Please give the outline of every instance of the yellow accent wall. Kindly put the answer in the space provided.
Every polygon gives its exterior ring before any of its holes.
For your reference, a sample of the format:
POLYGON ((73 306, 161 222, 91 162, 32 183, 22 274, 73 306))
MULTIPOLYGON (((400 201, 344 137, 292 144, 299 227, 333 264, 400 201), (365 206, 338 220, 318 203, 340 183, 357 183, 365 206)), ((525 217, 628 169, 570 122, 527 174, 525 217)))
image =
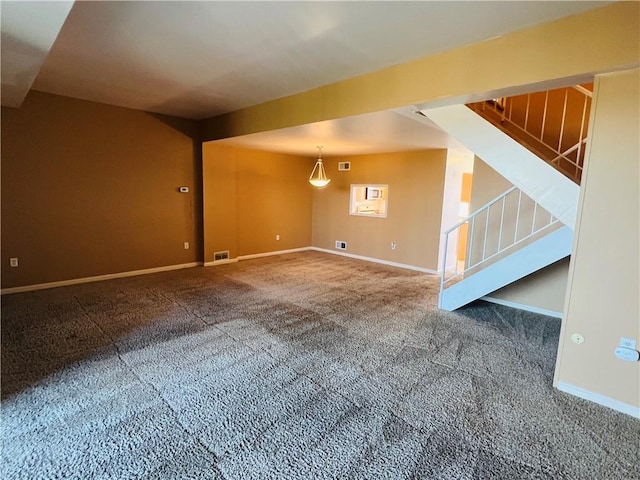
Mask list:
POLYGON ((576 230, 576 238, 569 273, 569 285, 557 364, 555 382, 562 382, 597 394, 601 394, 632 406, 640 407, 640 362, 625 362, 614 357, 614 350, 622 336, 634 339, 640 344, 640 202, 640 69, 596 77, 593 110, 590 129, 592 133, 587 148, 586 170, 583 179, 576 230), (570 338, 575 332, 584 336, 584 344, 574 344, 570 338))
POLYGON ((204 140, 210 140, 249 134, 422 103, 452 104, 465 103, 478 95, 488 98, 535 90, 531 85, 540 84, 543 89, 589 81, 593 74, 640 66, 640 2, 617 2, 610 5, 459 48, 271 101, 209 119, 203 123, 204 140))
POLYGON ((188 263, 198 261, 201 248, 201 222, 200 153, 197 122, 31 91, 20 109, 2 108, 1 146, 2 150, 2 252, 1 259, 2 287, 7 288, 188 263), (9 268, 10 257, 19 257, 19 268, 9 268), (178 186, 190 186, 189 194, 177 193, 178 186), (185 240, 190 243, 189 251, 183 248, 185 240))
POLYGON ((204 262, 213 262, 214 252, 229 250, 231 260, 242 256, 311 246, 311 229, 312 187, 307 181, 315 160, 312 156, 304 157, 221 145, 214 142, 203 143, 204 227, 204 262), (280 235, 280 240, 276 240, 276 235, 280 235))
POLYGON ((324 162, 331 183, 323 189, 314 191, 313 206, 313 246, 335 251, 335 240, 348 242, 347 253, 415 266, 436 271, 437 266, 447 150, 422 150, 418 151, 328 158, 324 162), (350 184, 389 184, 387 218, 375 218, 349 215, 350 184), (337 162, 346 161, 351 163, 351 171, 337 171, 337 162), (391 250, 391 242, 396 242, 396 250, 391 250))

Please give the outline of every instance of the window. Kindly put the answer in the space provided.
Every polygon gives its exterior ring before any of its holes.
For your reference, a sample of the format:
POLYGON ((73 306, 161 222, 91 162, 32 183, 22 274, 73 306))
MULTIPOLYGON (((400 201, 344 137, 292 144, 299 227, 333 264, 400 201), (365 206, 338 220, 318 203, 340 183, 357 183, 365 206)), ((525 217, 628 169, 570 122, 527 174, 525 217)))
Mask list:
POLYGON ((353 215, 374 217, 383 218, 387 218, 388 196, 388 185, 371 185, 357 184, 351 186, 350 209, 350 214, 353 215))

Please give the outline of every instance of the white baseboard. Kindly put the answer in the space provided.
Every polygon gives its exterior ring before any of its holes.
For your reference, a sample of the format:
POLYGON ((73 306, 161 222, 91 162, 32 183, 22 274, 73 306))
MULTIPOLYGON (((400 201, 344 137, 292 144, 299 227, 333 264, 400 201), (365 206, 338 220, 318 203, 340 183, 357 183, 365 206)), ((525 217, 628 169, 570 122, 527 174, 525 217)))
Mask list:
POLYGON ((285 254, 298 252, 307 251, 311 249, 311 247, 302 247, 298 248, 276 251, 245 255, 236 257, 236 258, 210 262, 205 262, 204 267, 223 265, 223 264, 236 263, 239 261, 245 260, 265 257, 285 254))
POLYGON ((201 262, 192 262, 190 263, 182 264, 139 270, 115 273, 60 281, 6 288, 0 290, 0 294, 6 294, 19 293, 59 287, 108 280, 128 277, 149 274, 194 267, 203 265, 201 262))
POLYGON ((233 263, 237 263, 239 259, 235 258, 233 259, 226 259, 208 262, 204 262, 203 266, 207 267, 212 266, 216 266, 233 263))
POLYGON ((293 253, 305 251, 309 251, 313 247, 300 247, 302 248, 297 248, 277 251, 269 252, 254 254, 239 256, 236 258, 239 260, 245 260, 277 255, 293 253))
POLYGON ((640 419, 640 407, 630 405, 626 403, 580 388, 563 382, 559 382, 556 387, 558 390, 601 405, 631 416, 640 419))
POLYGON ((270 256, 307 251, 313 250, 386 265, 432 274, 436 274, 436 271, 420 267, 342 252, 335 251, 314 247, 302 247, 291 249, 240 256, 236 258, 204 263, 200 262, 194 262, 185 264, 173 265, 148 269, 131 271, 88 277, 53 282, 0 289, 0 295, 26 292, 59 287, 128 277, 162 272, 199 266, 216 266, 225 264, 236 263, 240 260, 245 260, 270 256))
POLYGON ((346 252, 338 251, 316 247, 310 247, 309 250, 319 251, 322 252, 356 259, 405 269, 431 274, 439 274, 436 270, 429 269, 421 267, 406 264, 369 257, 347 253, 346 252))
POLYGON ((515 302, 508 301, 487 296, 482 296, 480 300, 501 305, 544 315, 561 319, 564 313, 540 308, 528 305, 515 302))
POLYGON ((225 260, 213 262, 207 262, 203 265, 207 267, 209 266, 220 265, 228 263, 277 255, 292 253, 307 251, 317 251, 371 262, 391 266, 417 271, 430 274, 437 274, 437 271, 421 267, 369 257, 338 251, 311 246, 284 250, 239 256, 234 259, 225 260))

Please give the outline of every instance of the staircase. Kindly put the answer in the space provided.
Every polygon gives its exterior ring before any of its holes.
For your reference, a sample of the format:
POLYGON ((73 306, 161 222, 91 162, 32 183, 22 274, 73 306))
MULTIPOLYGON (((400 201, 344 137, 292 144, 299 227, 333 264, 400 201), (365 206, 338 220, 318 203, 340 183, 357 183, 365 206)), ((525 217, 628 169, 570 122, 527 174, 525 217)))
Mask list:
POLYGON ((585 145, 588 132, 588 121, 592 98, 593 84, 585 84, 558 89, 473 103, 467 106, 530 150, 576 183, 580 184, 584 163, 585 145))
POLYGON ((450 245, 449 240, 466 243, 465 247, 445 248, 439 305, 442 309, 453 310, 518 280, 571 254, 583 163, 591 92, 583 86, 559 90, 492 100, 467 106, 459 105, 421 110, 423 114, 464 145, 515 186, 478 210, 446 232, 445 245, 450 245), (576 108, 575 91, 584 97, 580 108, 576 108), (464 249, 464 261, 460 262, 459 248, 464 249), (553 99, 560 100, 560 107, 554 103, 553 99))
POLYGON ((446 232, 445 245, 449 245, 449 239, 467 239, 464 265, 460 265, 457 249, 449 250, 445 249, 439 301, 439 308, 452 311, 570 255, 572 247, 573 232, 556 217, 547 211, 516 187, 512 188, 473 213, 446 232))

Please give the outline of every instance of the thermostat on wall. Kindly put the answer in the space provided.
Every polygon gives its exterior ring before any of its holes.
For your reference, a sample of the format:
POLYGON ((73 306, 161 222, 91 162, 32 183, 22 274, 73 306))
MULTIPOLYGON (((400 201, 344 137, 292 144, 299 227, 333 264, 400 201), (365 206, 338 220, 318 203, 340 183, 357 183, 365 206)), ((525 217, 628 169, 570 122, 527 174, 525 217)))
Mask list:
POLYGON ((189 187, 185 186, 182 186, 178 189, 180 193, 188 193, 189 191, 189 187))

